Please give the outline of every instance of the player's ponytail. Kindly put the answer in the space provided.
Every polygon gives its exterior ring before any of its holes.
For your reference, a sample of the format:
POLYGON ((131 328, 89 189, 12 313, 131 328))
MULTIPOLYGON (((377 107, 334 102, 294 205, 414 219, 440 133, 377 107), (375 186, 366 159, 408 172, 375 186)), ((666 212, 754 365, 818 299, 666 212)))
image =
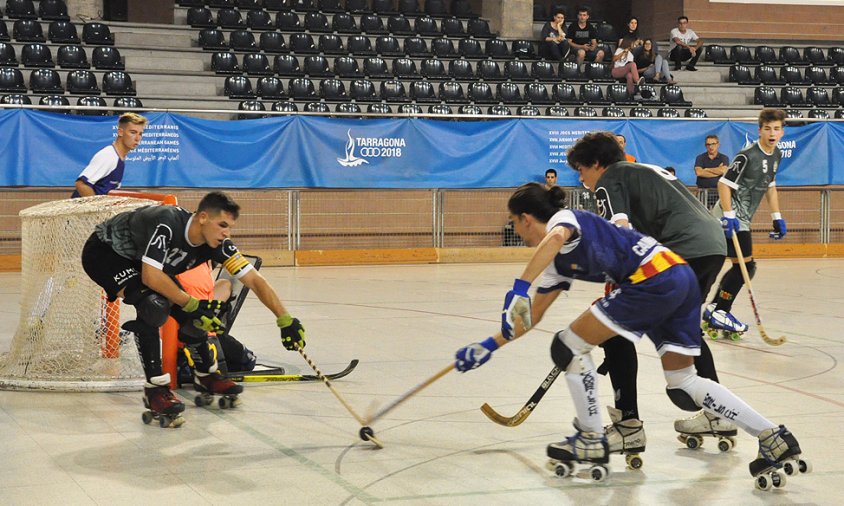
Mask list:
POLYGON ((565 193, 562 188, 555 186, 548 189, 537 183, 528 183, 519 187, 510 198, 508 202, 508 209, 513 215, 530 214, 543 223, 547 223, 553 215, 557 213, 561 208, 565 207, 566 199, 565 193))

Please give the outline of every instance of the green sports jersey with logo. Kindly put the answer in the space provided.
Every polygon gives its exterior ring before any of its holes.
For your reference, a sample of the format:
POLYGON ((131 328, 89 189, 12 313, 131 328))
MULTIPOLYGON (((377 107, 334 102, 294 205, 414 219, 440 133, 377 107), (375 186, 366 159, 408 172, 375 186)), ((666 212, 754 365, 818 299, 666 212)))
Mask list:
MULTIPOLYGON (((770 188, 775 186, 775 178, 782 156, 780 149, 776 146, 771 154, 765 153, 757 141, 740 151, 733 160, 728 170, 719 181, 724 183, 732 189, 732 207, 740 223, 740 231, 749 231, 752 219, 763 198, 770 188)), ((719 219, 724 215, 719 201, 712 209, 712 214, 719 219)))

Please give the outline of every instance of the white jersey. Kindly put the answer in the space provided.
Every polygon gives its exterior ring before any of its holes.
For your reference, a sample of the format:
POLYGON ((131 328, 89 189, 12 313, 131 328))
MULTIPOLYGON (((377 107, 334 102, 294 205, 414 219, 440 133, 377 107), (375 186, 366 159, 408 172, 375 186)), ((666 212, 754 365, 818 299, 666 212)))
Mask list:
POLYGON ((680 32, 679 28, 674 27, 670 32, 671 48, 672 51, 677 45, 674 39, 679 39, 682 43, 686 45, 693 46, 699 38, 692 29, 688 28, 686 29, 685 33, 680 32))
MULTIPOLYGON (((119 156, 113 145, 108 145, 96 153, 77 179, 83 181, 93 188, 95 194, 100 195, 106 194, 110 191, 120 187, 122 181, 125 163, 119 156)), ((74 197, 79 197, 78 193, 74 192, 74 197)))
MULTIPOLYGON (((619 59, 613 62, 614 67, 622 67, 634 61, 634 56, 631 51, 628 50, 625 56, 620 57, 619 59)), ((625 49, 619 48, 615 51, 615 55, 621 54, 625 49)))

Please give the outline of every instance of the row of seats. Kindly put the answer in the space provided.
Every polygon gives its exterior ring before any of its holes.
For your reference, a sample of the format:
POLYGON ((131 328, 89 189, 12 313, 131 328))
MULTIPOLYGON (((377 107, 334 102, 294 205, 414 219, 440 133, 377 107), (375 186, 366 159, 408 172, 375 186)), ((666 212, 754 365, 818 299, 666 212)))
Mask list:
POLYGON ((482 19, 472 19, 465 24, 456 17, 442 19, 439 26, 434 18, 427 16, 417 18, 412 26, 409 19, 402 15, 389 16, 386 23, 379 15, 362 15, 359 22, 349 13, 335 13, 330 21, 323 13, 309 13, 304 16, 304 23, 295 12, 279 12, 274 22, 267 11, 249 11, 245 23, 237 11, 221 11, 216 20, 209 12, 190 10, 188 14, 187 23, 195 28, 249 29, 256 31, 268 31, 279 30, 283 32, 299 32, 360 34, 364 33, 374 35, 391 33, 395 35, 417 34, 430 36, 441 35, 456 37, 469 36, 487 38, 492 36, 488 22, 482 19))
POLYGON ((764 84, 769 85, 782 85, 786 84, 799 85, 806 85, 813 84, 817 85, 830 84, 844 85, 844 66, 835 66, 829 69, 829 74, 825 67, 815 65, 807 66, 801 73, 801 68, 793 65, 785 65, 779 68, 779 74, 774 67, 766 64, 755 66, 752 73, 749 66, 742 64, 735 64, 730 67, 728 78, 730 82, 735 82, 739 84, 752 85, 764 84))
POLYGON ((232 9, 249 10, 264 9, 272 11, 295 11, 302 12, 319 11, 327 13, 346 12, 353 14, 366 14, 371 13, 388 14, 399 13, 410 16, 416 16, 425 14, 435 17, 443 17, 451 15, 463 18, 477 17, 471 7, 469 0, 450 0, 450 7, 445 0, 425 0, 423 9, 418 0, 398 0, 397 5, 395 0, 372 0, 371 6, 369 0, 311 0, 180 0, 179 5, 183 7, 203 7, 221 9, 232 9))
MULTIPOLYGON (((59 73, 52 69, 43 68, 34 70, 30 73, 29 82, 29 89, 36 93, 63 93, 65 90, 59 73)), ((96 94, 100 93, 96 74, 87 70, 75 70, 68 73, 66 80, 68 92, 72 94, 96 94)), ((130 75, 122 71, 109 71, 102 76, 102 92, 108 95, 135 95, 136 91, 132 82, 130 75)), ((20 70, 12 68, 0 68, 0 92, 13 93, 25 93, 27 89, 23 74, 20 70)))
POLYGON ((261 53, 245 53, 239 61, 236 54, 229 52, 219 52, 212 55, 211 68, 216 74, 231 75, 244 73, 254 76, 268 75, 325 77, 334 76, 346 78, 369 77, 375 78, 396 77, 406 79, 425 78, 435 80, 451 79, 464 80, 479 79, 489 81, 508 80, 512 81, 567 82, 614 82, 609 65, 592 62, 586 65, 583 73, 575 62, 561 62, 557 68, 547 61, 535 61, 529 66, 521 60, 505 60, 502 67, 496 60, 482 60, 473 62, 462 58, 447 60, 430 58, 419 61, 419 65, 411 58, 399 57, 389 61, 377 56, 363 58, 361 65, 356 58, 349 56, 337 56, 330 65, 328 58, 322 55, 307 55, 302 61, 294 55, 275 55, 272 68, 268 57, 261 53))
POLYGON ((717 64, 730 64, 734 63, 747 64, 754 64, 758 63, 772 65, 780 64, 797 65, 844 65, 844 47, 832 47, 827 49, 826 56, 822 48, 813 46, 805 47, 802 52, 794 46, 784 46, 777 49, 771 46, 765 45, 756 46, 755 50, 745 45, 733 45, 728 52, 722 45, 712 44, 706 47, 704 59, 717 64))
POLYGON ((844 107, 844 89, 837 87, 832 89, 831 98, 828 89, 818 87, 812 87, 808 88, 805 96, 800 88, 789 86, 782 87, 779 92, 779 97, 775 88, 768 86, 758 86, 754 92, 754 104, 770 107, 825 107, 829 108, 844 107))
POLYGON ((546 85, 539 83, 528 83, 522 86, 509 82, 498 83, 495 88, 484 82, 472 82, 465 85, 457 81, 441 81, 437 87, 429 81, 414 81, 406 82, 396 79, 385 79, 380 84, 380 93, 376 91, 376 83, 368 79, 356 79, 345 82, 336 78, 327 78, 318 83, 319 93, 314 80, 307 78, 292 78, 288 82, 286 91, 281 79, 271 76, 260 78, 254 90, 250 79, 242 76, 230 76, 225 80, 224 95, 234 99, 252 98, 256 96, 271 98, 289 97, 298 100, 306 100, 318 97, 331 101, 405 101, 461 103, 465 102, 519 104, 527 102, 537 104, 635 105, 640 103, 663 104, 680 107, 688 107, 692 104, 684 99, 682 90, 677 85, 667 85, 660 88, 658 96, 655 88, 650 85, 641 85, 638 91, 645 100, 631 96, 624 84, 615 83, 608 86, 605 93, 602 86, 590 83, 581 84, 578 92, 572 84, 558 83, 551 86, 551 93, 546 85), (347 93, 346 82, 349 88, 347 93))
MULTIPOLYGON (((96 22, 84 23, 81 41, 74 24, 67 21, 55 21, 49 24, 48 35, 51 42, 58 43, 72 43, 79 44, 82 40, 85 44, 97 45, 114 45, 114 38, 106 24, 96 22)), ((40 22, 32 20, 23 19, 14 21, 12 35, 11 37, 4 21, 0 21, 0 42, 6 42, 11 41, 12 37, 18 42, 47 42, 40 22)))
MULTIPOLYGON (((85 48, 78 45, 65 45, 58 48, 56 61, 54 62, 50 47, 39 43, 27 44, 22 47, 19 62, 14 47, 8 43, 0 42, 0 67, 17 67, 19 63, 25 67, 35 67, 54 68, 57 63, 59 67, 84 69, 91 68, 85 48)), ((94 68, 104 70, 124 70, 125 66, 118 49, 110 46, 98 46, 93 49, 92 56, 92 61, 94 68)))
MULTIPOLYGON (((480 106, 469 104, 462 105, 455 109, 446 104, 434 104, 429 106, 426 113, 437 115, 450 115, 457 114, 477 116, 484 114, 499 116, 512 116, 513 112, 510 107, 501 104, 489 106, 485 112, 480 106)), ((615 106, 605 107, 599 112, 596 108, 589 106, 575 107, 571 115, 566 107, 558 106, 548 106, 544 112, 545 116, 558 117, 568 117, 572 115, 578 117, 625 117, 625 110, 615 106)), ((393 107, 389 104, 378 102, 368 104, 365 109, 367 113, 381 115, 394 115, 393 107)), ((335 104, 334 113, 360 114, 365 111, 359 104, 348 102, 335 104)), ((324 102, 309 102, 304 104, 303 111, 310 113, 332 113, 330 106, 324 102)), ((423 107, 417 104, 399 104, 395 112, 399 114, 420 115, 425 114, 423 107)), ((239 103, 239 110, 257 112, 268 111, 262 101, 250 100, 239 103)), ((271 110, 277 112, 299 112, 299 105, 293 102, 277 101, 272 104, 271 110)), ((537 106, 523 105, 515 109, 515 116, 540 116, 544 113, 537 106)), ((629 117, 644 118, 654 117, 653 110, 643 107, 634 107, 629 110, 629 117)), ((681 112, 674 108, 659 108, 655 116, 663 118, 681 118, 681 112)), ((701 109, 691 108, 685 110, 684 116, 688 118, 707 118, 706 112, 701 109)), ((265 117, 270 115, 241 114, 238 119, 253 119, 265 117)))
MULTIPOLYGON (((119 97, 114 100, 113 105, 116 114, 143 107, 141 100, 134 97, 119 97)), ((21 105, 32 105, 32 101, 29 95, 21 94, 13 94, 0 96, 0 104, 21 105)), ((63 95, 46 95, 39 98, 38 105, 47 106, 71 106, 67 97, 63 95)), ((78 98, 76 105, 82 106, 103 107, 107 107, 107 104, 103 98, 99 96, 86 96, 78 98)), ((88 111, 78 110, 77 114, 94 115, 108 115, 109 111, 88 111)), ((60 112, 69 113, 69 110, 63 110, 60 112)))
MULTIPOLYGON (((40 0, 37 11, 32 0, 7 0, 6 5, 6 16, 12 19, 41 19, 47 21, 58 20, 62 20, 66 21, 70 19, 68 13, 67 6, 63 0, 40 0)), ((4 14, 0 10, 0 18, 4 14)))
POLYGON ((366 35, 353 35, 346 38, 344 47, 342 38, 334 34, 322 34, 317 41, 308 33, 293 33, 286 41, 283 35, 277 32, 262 32, 258 43, 250 31, 232 31, 227 42, 223 31, 215 29, 199 31, 198 45, 203 49, 217 51, 230 49, 236 52, 251 52, 313 54, 319 53, 334 54, 346 54, 358 56, 370 56, 374 55, 393 56, 405 55, 418 56, 456 57, 508 59, 512 58, 529 59, 536 59, 534 42, 527 40, 512 40, 509 48, 503 39, 490 39, 486 41, 482 50, 479 41, 472 39, 460 39, 456 47, 453 40, 445 38, 438 38, 431 40, 430 47, 422 37, 408 37, 401 43, 398 38, 391 36, 377 36, 374 45, 366 35))

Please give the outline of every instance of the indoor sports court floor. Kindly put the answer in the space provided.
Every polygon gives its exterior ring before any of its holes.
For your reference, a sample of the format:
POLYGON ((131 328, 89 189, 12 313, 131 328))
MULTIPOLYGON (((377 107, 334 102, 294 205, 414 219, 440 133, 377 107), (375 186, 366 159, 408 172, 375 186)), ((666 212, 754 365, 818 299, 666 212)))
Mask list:
MULTIPOLYGON (((599 284, 577 283, 569 296, 560 298, 534 332, 496 352, 491 361, 475 372, 450 373, 373 424, 386 449, 377 450, 357 438, 359 425, 321 382, 248 384, 240 409, 194 408, 192 391, 179 391, 186 403, 186 425, 174 430, 141 423, 141 393, 81 394, 0 391, 0 503, 7 505, 255 504, 268 505, 352 505, 385 503, 406 505, 683 504, 840 504, 841 479, 844 475, 844 372, 838 363, 844 358, 844 260, 760 260, 754 287, 769 334, 788 336, 787 344, 774 348, 763 343, 753 328, 742 342, 716 342, 711 345, 722 381, 772 420, 790 427, 814 468, 812 474, 790 477, 784 490, 756 491, 746 465, 756 456, 757 440, 740 432, 736 449, 721 454, 710 437, 701 450, 688 450, 677 441, 671 424, 681 413, 664 394, 664 381, 653 346, 647 341, 638 345, 640 406, 649 440, 642 470, 626 470, 622 456, 612 456, 608 480, 600 485, 585 479, 558 478, 545 469, 545 445, 572 433, 573 407, 561 378, 523 424, 511 429, 491 423, 478 409, 485 401, 507 417, 517 412, 553 367, 547 350, 553 332, 562 328, 603 291, 599 284)), ((373 401, 383 407, 449 364, 456 349, 496 331, 503 296, 522 266, 515 263, 266 269, 262 270, 307 329, 309 355, 326 373, 344 368, 352 358, 361 359, 356 371, 333 384, 355 409, 365 413, 373 401)), ((282 364, 290 371, 311 372, 299 355, 282 349, 273 317, 251 295, 232 330, 266 363, 282 364)), ((19 318, 19 273, 0 273, 0 351, 7 350, 19 318)), ((747 321, 754 319, 744 291, 734 312, 747 321)), ((601 378, 602 405, 612 403, 608 379, 601 378)))

